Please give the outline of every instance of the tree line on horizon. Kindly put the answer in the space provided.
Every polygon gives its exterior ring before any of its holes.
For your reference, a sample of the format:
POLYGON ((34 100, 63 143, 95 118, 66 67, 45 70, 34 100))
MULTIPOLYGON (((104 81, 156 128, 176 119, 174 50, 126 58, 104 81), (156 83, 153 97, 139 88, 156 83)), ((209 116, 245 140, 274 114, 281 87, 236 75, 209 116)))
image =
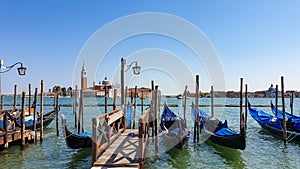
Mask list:
MULTIPOLYGON (((52 92, 58 93, 60 96, 72 96, 72 89, 73 91, 72 87, 67 87, 69 88, 58 86, 54 86, 52 89, 52 92)), ((51 89, 49 89, 49 93, 51 90, 51 89)))

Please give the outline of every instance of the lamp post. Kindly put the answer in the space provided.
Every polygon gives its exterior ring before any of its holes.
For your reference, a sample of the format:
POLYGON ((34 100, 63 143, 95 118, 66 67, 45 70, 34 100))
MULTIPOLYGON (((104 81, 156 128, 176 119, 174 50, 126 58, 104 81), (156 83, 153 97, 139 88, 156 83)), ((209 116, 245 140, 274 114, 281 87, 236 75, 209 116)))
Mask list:
POLYGON ((20 76, 24 76, 26 72, 26 67, 23 67, 23 63, 21 62, 17 62, 10 66, 3 66, 4 62, 3 64, 3 60, 0 60, 0 96, 2 95, 1 88, 1 74, 4 73, 8 72, 9 71, 15 66, 19 64, 21 65, 21 66, 17 68, 18 72, 18 73, 20 76), (4 69, 3 71, 1 70, 4 69))
POLYGON ((125 95, 124 92, 124 73, 129 70, 131 66, 133 66, 132 69, 133 67, 133 72, 135 75, 139 75, 140 73, 140 71, 141 67, 139 66, 138 65, 136 61, 134 61, 126 67, 126 68, 125 70, 126 58, 125 60, 122 56, 121 61, 121 105, 124 105, 125 100, 124 95, 125 95))

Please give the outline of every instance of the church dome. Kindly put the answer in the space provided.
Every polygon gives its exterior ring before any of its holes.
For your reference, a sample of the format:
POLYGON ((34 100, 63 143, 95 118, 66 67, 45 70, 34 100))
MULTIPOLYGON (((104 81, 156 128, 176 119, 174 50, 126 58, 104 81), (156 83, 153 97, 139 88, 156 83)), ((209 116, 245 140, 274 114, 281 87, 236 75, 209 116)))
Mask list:
POLYGON ((109 85, 110 83, 108 79, 107 78, 106 76, 105 78, 102 82, 102 85, 109 85))

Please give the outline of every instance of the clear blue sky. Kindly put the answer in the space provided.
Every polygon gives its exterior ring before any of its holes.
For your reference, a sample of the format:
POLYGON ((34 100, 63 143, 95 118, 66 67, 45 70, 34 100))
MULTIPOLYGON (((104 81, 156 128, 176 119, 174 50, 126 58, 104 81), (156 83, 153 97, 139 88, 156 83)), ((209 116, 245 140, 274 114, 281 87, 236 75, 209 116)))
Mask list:
MULTIPOLYGON (((216 50, 223 68, 227 90, 239 90, 239 77, 244 77, 251 91, 266 89, 271 83, 279 84, 281 75, 285 75, 285 83, 286 89, 300 90, 299 68, 300 62, 300 1, 282 1, 272 0, 258 1, 176 1, 172 0, 158 1, 142 1, 138 0, 122 1, 111 0, 107 1, 83 1, 71 0, 61 1, 57 0, 49 1, 21 1, 0 1, 0 58, 4 61, 5 67, 21 60, 28 69, 26 77, 19 77, 16 68, 7 73, 1 75, 3 93, 13 93, 13 85, 18 84, 19 90, 26 89, 29 82, 34 87, 38 87, 41 79, 45 80, 45 90, 51 89, 54 85, 73 86, 73 74, 77 59, 83 47, 92 35, 107 24, 121 17, 137 13, 148 12, 159 12, 166 13, 180 17, 193 24, 204 33, 216 50)), ((115 77, 121 56, 125 57, 143 52, 143 49, 160 49, 164 56, 175 54, 187 64, 193 76, 199 73, 203 80, 201 84, 201 90, 208 91, 211 83, 205 70, 202 66, 193 64, 187 55, 194 54, 178 42, 169 38, 153 35, 144 35, 130 38, 115 46, 99 66, 97 75, 89 79, 90 86, 93 79, 98 82, 106 76, 111 80, 115 77), (110 71, 109 66, 116 68, 115 72, 110 71)), ((162 90, 166 93, 178 93, 176 89, 172 90, 168 88, 171 80, 162 73, 155 76, 145 69, 139 77, 133 77, 130 84, 137 83, 144 86, 150 83, 151 78, 157 77, 162 90)))

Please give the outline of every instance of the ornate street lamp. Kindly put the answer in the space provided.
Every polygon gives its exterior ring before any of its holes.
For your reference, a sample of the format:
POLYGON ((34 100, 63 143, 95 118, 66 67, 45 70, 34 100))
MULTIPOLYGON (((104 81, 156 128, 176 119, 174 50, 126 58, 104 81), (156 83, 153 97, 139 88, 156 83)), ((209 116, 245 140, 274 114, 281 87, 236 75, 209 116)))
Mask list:
POLYGON ((22 62, 18 62, 10 66, 5 67, 4 65, 3 67, 3 60, 1 60, 0 63, 0 67, 1 69, 5 69, 4 71, 0 71, 0 73, 5 73, 9 71, 15 66, 18 64, 22 65, 21 66, 17 68, 19 75, 22 76, 26 74, 26 67, 23 67, 23 63, 22 62))
POLYGON ((14 64, 10 66, 3 66, 4 62, 3 64, 3 60, 0 60, 0 62, 0 97, 2 93, 1 92, 1 74, 4 73, 8 72, 9 71, 15 66, 18 64, 22 65, 21 66, 17 68, 18 72, 18 73, 20 76, 24 76, 26 73, 26 67, 23 67, 23 63, 21 62, 17 62, 14 64), (3 69, 5 70, 1 71, 3 69))
POLYGON ((125 70, 126 59, 122 58, 121 59, 121 105, 123 105, 125 101, 124 92, 124 72, 128 71, 130 68, 131 67, 133 68, 133 72, 135 75, 139 75, 140 74, 141 66, 138 66, 137 62, 135 61, 133 61, 130 65, 129 63, 129 67, 128 65, 126 69, 125 70), (133 65, 134 63, 134 67, 133 65))

